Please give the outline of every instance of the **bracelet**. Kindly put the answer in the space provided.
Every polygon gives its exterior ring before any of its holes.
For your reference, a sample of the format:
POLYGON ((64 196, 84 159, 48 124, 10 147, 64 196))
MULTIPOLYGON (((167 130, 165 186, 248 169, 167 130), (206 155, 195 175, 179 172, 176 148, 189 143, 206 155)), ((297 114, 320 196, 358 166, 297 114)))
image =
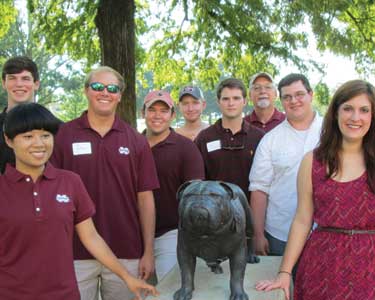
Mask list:
POLYGON ((292 274, 290 272, 281 270, 277 273, 279 274, 282 273, 289 274, 287 275, 292 276, 292 274))

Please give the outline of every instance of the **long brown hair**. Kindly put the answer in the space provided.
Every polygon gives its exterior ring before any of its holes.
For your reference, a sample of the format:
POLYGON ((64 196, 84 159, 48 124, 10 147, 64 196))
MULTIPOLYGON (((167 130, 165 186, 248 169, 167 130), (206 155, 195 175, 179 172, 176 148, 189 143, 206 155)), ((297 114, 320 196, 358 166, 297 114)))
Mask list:
POLYGON ((364 94, 367 95, 371 105, 371 114, 372 114, 370 127, 363 139, 362 144, 364 155, 365 164, 368 176, 368 184, 372 192, 375 193, 375 89, 373 85, 363 80, 353 80, 345 83, 336 90, 324 119, 319 145, 315 151, 315 157, 320 161, 328 166, 327 178, 331 177, 339 171, 340 167, 339 151, 341 150, 342 144, 342 135, 338 125, 338 110, 341 105, 354 97, 364 94))

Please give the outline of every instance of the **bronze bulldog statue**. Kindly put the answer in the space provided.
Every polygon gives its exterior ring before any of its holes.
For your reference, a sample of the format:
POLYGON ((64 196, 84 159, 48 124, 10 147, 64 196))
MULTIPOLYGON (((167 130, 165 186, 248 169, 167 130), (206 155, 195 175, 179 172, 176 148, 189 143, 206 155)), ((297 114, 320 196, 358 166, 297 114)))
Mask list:
POLYGON ((194 287, 194 275, 197 257, 203 258, 214 273, 222 273, 221 262, 229 258, 230 270, 230 300, 249 300, 243 288, 243 282, 247 262, 252 263, 259 263, 259 258, 255 256, 252 244, 253 229, 249 205, 243 191, 236 185, 218 181, 197 181, 188 182, 182 185, 177 192, 177 197, 179 201, 179 221, 177 254, 181 275, 181 288, 174 295, 174 300, 191 300, 194 287))

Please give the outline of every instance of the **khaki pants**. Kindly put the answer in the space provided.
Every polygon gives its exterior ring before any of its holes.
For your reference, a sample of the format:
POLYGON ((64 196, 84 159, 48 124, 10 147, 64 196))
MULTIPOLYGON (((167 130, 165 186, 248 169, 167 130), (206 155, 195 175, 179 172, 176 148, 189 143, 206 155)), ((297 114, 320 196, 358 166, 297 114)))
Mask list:
POLYGON ((176 252, 177 248, 177 239, 178 229, 172 230, 155 239, 154 242, 154 246, 155 268, 158 282, 160 282, 171 269, 176 265, 177 261, 177 256, 176 252))
MULTIPOLYGON (((75 260, 74 262, 76 275, 81 297, 81 300, 130 300, 134 298, 134 294, 130 292, 125 283, 117 275, 113 273, 96 260, 75 260), (98 297, 100 293, 101 298, 98 297)), ((126 267, 130 274, 136 277, 138 276, 138 270, 139 260, 134 260, 120 259, 119 261, 126 267)))

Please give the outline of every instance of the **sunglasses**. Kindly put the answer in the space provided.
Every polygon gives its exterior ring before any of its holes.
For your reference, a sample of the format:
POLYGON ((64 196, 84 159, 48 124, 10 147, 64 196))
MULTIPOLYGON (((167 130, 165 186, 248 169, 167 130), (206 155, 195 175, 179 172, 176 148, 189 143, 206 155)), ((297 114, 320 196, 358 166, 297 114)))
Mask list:
POLYGON ((116 94, 117 93, 120 91, 120 87, 118 85, 114 84, 105 85, 101 83, 97 82, 94 82, 89 84, 90 88, 95 91, 104 91, 104 89, 107 89, 108 93, 116 94))

